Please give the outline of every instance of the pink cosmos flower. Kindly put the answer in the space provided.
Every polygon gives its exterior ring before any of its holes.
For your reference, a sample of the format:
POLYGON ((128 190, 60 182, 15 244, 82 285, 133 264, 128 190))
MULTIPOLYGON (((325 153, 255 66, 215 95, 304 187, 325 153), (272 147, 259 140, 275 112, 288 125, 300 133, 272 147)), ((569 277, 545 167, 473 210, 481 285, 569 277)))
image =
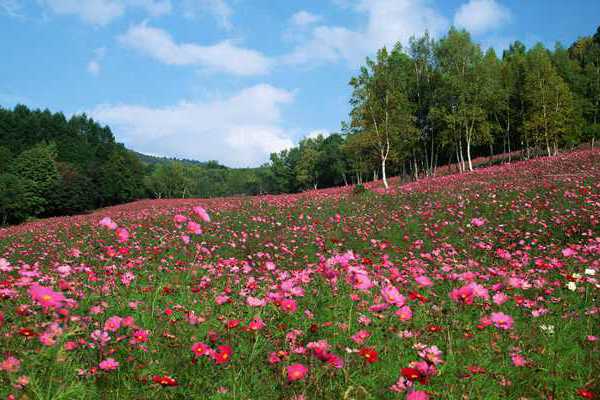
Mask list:
POLYGON ((125 286, 128 287, 130 286, 132 281, 135 279, 135 275, 130 271, 128 271, 122 275, 120 279, 121 283, 125 286))
POLYGON ((513 324, 513 318, 501 312, 493 312, 490 317, 491 322, 499 329, 508 330, 512 328, 513 324))
POLYGON ((471 287, 467 285, 462 287, 453 289, 449 294, 450 298, 456 302, 464 304, 472 304, 474 299, 474 293, 471 287))
POLYGON ((360 345, 363 344, 366 339, 370 337, 370 333, 368 331, 364 330, 361 330, 359 331, 350 338, 356 343, 360 345))
POLYGON ((201 342, 197 342, 192 345, 191 350, 197 358, 198 357, 210 354, 212 349, 207 345, 201 342))
POLYGON ((4 258, 0 258, 0 271, 5 272, 10 272, 14 269, 13 268, 9 262, 4 258))
POLYGON ((62 306, 66 299, 62 293, 54 292, 52 289, 38 285, 39 284, 33 284, 29 289, 29 293, 32 299, 45 308, 50 307, 58 308, 62 306))
POLYGON ((216 296, 215 300, 216 304, 221 305, 225 303, 230 302, 230 297, 226 295, 222 294, 216 296))
POLYGON ((192 234, 199 235, 201 235, 203 232, 201 226, 197 223, 193 221, 188 221, 187 227, 187 231, 192 234))
POLYGON ((407 305, 404 306, 399 309, 394 313, 398 316, 401 321, 407 321, 411 319, 413 315, 411 308, 407 305))
POLYGON ((206 210, 202 207, 200 206, 197 206, 193 207, 193 212, 201 219, 205 222, 210 222, 210 217, 206 210))
POLYGON ((422 275, 415 278, 415 281, 419 286, 424 287, 429 287, 433 286, 433 283, 431 279, 426 276, 422 275))
POLYGON ((9 356, 1 362, 0 363, 0 371, 13 372, 17 372, 20 368, 21 364, 20 360, 12 356, 9 356))
POLYGON ((113 316, 109 318, 108 318, 104 325, 104 330, 110 332, 114 332, 118 330, 121 326, 122 318, 118 316, 113 316))
POLYGON ((526 361, 525 357, 520 354, 516 353, 513 353, 511 356, 512 363, 517 367, 521 367, 526 366, 526 361))
POLYGON ((250 322, 249 327, 251 330, 256 331, 263 329, 266 325, 260 317, 256 317, 250 322))
POLYGON ((187 217, 183 216, 185 215, 178 214, 174 216, 173 221, 174 219, 175 224, 180 225, 186 222, 187 221, 187 217))
POLYGON ((340 369, 344 367, 344 359, 332 353, 329 353, 325 361, 331 366, 337 369, 340 369))
POLYGON ((248 296, 246 300, 246 302, 249 306, 256 307, 264 307, 266 304, 266 300, 257 298, 252 296, 248 296))
POLYGON ((352 282, 353 288, 357 289, 358 290, 367 290, 373 287, 374 285, 366 273, 356 273, 352 275, 352 282))
POLYGON ((95 341, 101 346, 105 346, 111 339, 110 334, 109 336, 108 332, 99 330, 94 330, 90 336, 95 341))
POLYGON ((423 391, 413 391, 407 395, 406 400, 429 400, 429 397, 427 393, 423 391))
POLYGON ((130 340, 130 344, 135 344, 144 343, 148 341, 149 339, 149 332, 146 330, 141 330, 141 329, 133 332, 132 336, 130 340))
POLYGON ((398 307, 402 307, 406 302, 405 298, 401 295, 396 287, 390 284, 386 284, 381 290, 381 294, 383 298, 387 303, 392 304, 398 307))
POLYGON ((291 299, 284 299, 280 301, 280 309, 288 313, 294 313, 297 309, 297 304, 295 300, 291 299))
POLYGON ((502 292, 497 292, 492 298, 494 303, 498 305, 501 305, 505 303, 505 302, 509 300, 509 297, 505 294, 502 292))
POLYGON ((52 334, 47 332, 43 332, 38 338, 40 342, 41 343, 45 346, 52 346, 56 343, 55 336, 52 334))
POLYGON ((282 361, 277 352, 271 352, 270 354, 269 352, 268 359, 267 357, 269 363, 272 364, 276 364, 282 361))
POLYGON ((287 369, 287 375, 288 381, 292 382, 295 381, 303 379, 307 375, 308 371, 308 368, 302 364, 297 363, 299 364, 293 364, 288 366, 287 369))
POLYGON ((473 218, 471 221, 471 225, 476 226, 474 227, 479 227, 483 226, 486 222, 487 221, 483 218, 473 218))
POLYGON ((119 363, 112 358, 107 358, 99 363, 99 368, 105 371, 111 371, 115 370, 119 367, 119 363))
POLYGON ((111 230, 115 230, 116 229, 118 225, 109 217, 104 217, 99 221, 99 225, 109 229, 111 230))
POLYGON ((128 241, 130 236, 129 232, 126 228, 120 227, 115 230, 115 233, 117 237, 119 243, 124 243, 128 241))

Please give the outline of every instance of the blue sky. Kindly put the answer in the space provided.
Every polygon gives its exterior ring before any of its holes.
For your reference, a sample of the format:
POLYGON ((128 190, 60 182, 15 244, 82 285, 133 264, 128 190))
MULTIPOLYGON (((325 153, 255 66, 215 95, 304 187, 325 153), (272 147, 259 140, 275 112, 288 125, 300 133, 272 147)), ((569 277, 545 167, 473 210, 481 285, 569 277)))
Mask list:
POLYGON ((202 160, 215 159, 229 166, 256 166, 268 160, 268 154, 293 145, 305 136, 339 130, 340 121, 347 119, 350 90, 347 84, 365 58, 381 47, 428 31, 438 38, 452 25, 468 28, 483 48, 491 46, 499 50, 518 38, 529 46, 539 41, 552 48, 557 40, 567 45, 580 36, 592 34, 600 23, 600 1, 524 0, 119 0, 0 0, 0 105, 8 108, 20 102, 35 108, 47 108, 67 114, 85 112, 101 122, 110 125, 118 141, 135 150, 150 154, 192 158, 202 160))

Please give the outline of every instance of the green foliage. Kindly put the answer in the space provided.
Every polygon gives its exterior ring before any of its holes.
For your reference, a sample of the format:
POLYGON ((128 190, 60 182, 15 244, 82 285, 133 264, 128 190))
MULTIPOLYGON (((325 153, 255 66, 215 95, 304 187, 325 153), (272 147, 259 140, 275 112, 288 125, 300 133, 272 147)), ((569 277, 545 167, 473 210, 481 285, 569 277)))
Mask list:
POLYGON ((32 183, 16 175, 8 173, 0 174, 0 225, 11 223, 19 222, 31 215, 31 211, 39 208, 41 199, 34 194, 31 190, 32 183))
POLYGON ((102 127, 84 114, 74 116, 68 120, 60 113, 52 113, 47 110, 31 110, 21 104, 11 110, 0 108, 0 174, 8 174, 12 177, 4 177, 10 185, 6 189, 2 207, 4 215, 0 223, 17 223, 31 217, 70 214, 90 210, 103 205, 110 205, 140 197, 146 193, 141 185, 143 167, 134 156, 116 156, 126 151, 116 143, 109 127, 102 127), (22 206, 15 207, 12 199, 23 197, 22 206), (107 194, 101 192, 107 187, 112 191, 107 194), (108 165, 115 161, 115 157, 119 158, 115 166, 108 165), (120 177, 122 170, 125 178, 120 177))
POLYGON ((107 161, 100 169, 98 182, 100 189, 99 193, 100 197, 100 204, 105 205, 116 204, 130 201, 144 197, 143 172, 143 166, 139 160, 132 154, 123 149, 117 149, 111 155, 107 161))

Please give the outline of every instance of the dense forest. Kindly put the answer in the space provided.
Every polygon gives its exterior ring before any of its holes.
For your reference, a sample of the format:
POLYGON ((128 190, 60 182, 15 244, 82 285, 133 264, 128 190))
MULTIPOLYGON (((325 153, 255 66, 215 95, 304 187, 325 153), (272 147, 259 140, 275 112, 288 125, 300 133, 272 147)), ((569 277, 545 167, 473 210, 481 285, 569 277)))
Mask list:
POLYGON ((72 214, 142 198, 208 197, 244 194, 283 193, 361 182, 381 177, 387 187, 387 176, 400 175, 414 179, 435 174, 437 166, 454 163, 463 171, 473 169, 473 158, 501 153, 516 154, 522 158, 551 154, 584 143, 594 143, 600 136, 600 27, 593 36, 582 37, 566 48, 558 43, 552 51, 539 44, 529 49, 516 40, 499 57, 492 48, 483 52, 466 31, 452 28, 445 37, 435 40, 427 35, 411 39, 405 48, 399 44, 392 49, 381 48, 374 59, 368 58, 357 76, 352 78, 351 114, 339 133, 301 140, 297 146, 271 155, 270 162, 258 168, 238 169, 227 168, 215 161, 201 162, 153 157, 136 153, 117 143, 109 127, 102 126, 85 115, 77 115, 68 119, 61 113, 29 109, 21 104, 10 110, 0 108, 0 224, 17 223, 32 217, 72 214))

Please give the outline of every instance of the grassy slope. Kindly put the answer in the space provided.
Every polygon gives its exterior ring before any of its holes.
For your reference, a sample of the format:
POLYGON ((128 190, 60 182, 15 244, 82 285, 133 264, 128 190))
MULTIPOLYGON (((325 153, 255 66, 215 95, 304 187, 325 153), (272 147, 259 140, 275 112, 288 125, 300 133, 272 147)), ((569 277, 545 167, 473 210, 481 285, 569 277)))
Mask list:
POLYGON ((43 221, 3 231, 0 253, 15 269, 2 273, 2 287, 15 291, 0 302, 4 320, 0 330, 0 358, 12 355, 23 361, 19 372, 0 372, 0 397, 12 394, 29 398, 216 398, 291 398, 302 393, 308 398, 405 398, 388 388, 396 382, 401 368, 419 359, 414 343, 439 346, 444 361, 426 385, 417 385, 436 399, 572 399, 582 387, 597 392, 600 360, 598 343, 585 339, 589 335, 600 335, 598 316, 600 181, 600 152, 583 151, 559 157, 495 167, 470 174, 432 179, 396 188, 392 194, 349 195, 349 189, 335 189, 292 196, 203 200, 214 221, 202 224, 205 233, 185 246, 171 217, 178 212, 188 216, 197 200, 141 202, 109 209, 92 215, 43 221), (78 302, 67 319, 32 303, 19 272, 57 290, 62 285, 65 296, 78 302), (122 326, 105 348, 91 347, 90 334, 113 315, 134 317, 136 326, 151 332, 146 351, 128 343, 134 329, 122 326), (409 321, 400 321, 392 308, 371 312, 368 307, 382 302, 379 286, 390 280, 405 296, 416 291, 429 301, 407 300, 415 316, 409 321), (283 313, 275 300, 264 307, 249 307, 245 298, 281 293, 281 283, 295 276, 294 286, 304 290, 304 296, 294 297, 299 307, 295 313, 283 313), (449 299, 450 290, 466 285, 471 279, 485 287, 491 295, 501 291, 510 299, 502 305, 481 298, 465 306, 449 299), (218 344, 228 344, 234 349, 231 362, 219 366, 205 356, 194 361, 190 346, 216 335, 218 344), (362 266, 376 286, 365 291, 352 288, 348 268, 325 260, 350 250, 357 254, 352 266, 362 266), (344 359, 344 367, 337 370, 310 354, 294 354, 291 350, 317 340, 327 340, 333 352, 344 359), (513 329, 477 328, 481 317, 499 310, 515 318, 513 329), (26 338, 18 332, 23 327, 42 334, 54 320, 63 330, 53 346, 43 346, 37 338, 26 338), (113 232, 95 225, 106 214, 132 233, 127 243, 117 243, 113 232), (310 367, 306 379, 291 383, 285 379, 285 366, 298 362, 310 367), (90 373, 90 369, 109 356, 121 363, 117 371, 90 373), (168 374, 176 378, 179 386, 167 389, 151 382, 150 376, 168 374), (353 351, 368 346, 377 350, 380 359, 371 365, 353 351), (241 328, 258 315, 266 327, 255 333, 241 328), (362 328, 372 335, 360 346, 349 338, 362 328), (514 367, 509 355, 517 351, 527 359, 527 367, 514 367), (269 364, 266 357, 273 351, 288 351, 279 364, 269 364), (413 278, 426 274, 435 285, 421 289, 413 278), (525 280, 532 288, 522 289, 509 286, 509 277, 525 280), (22 374, 31 381, 22 391, 11 387, 22 374), (206 321, 192 326, 186 317, 191 310, 206 321), (136 275, 129 288, 119 281, 128 270, 136 275), (64 351, 64 342, 82 340, 77 350, 64 351), (60 277, 55 267, 70 265, 73 273, 60 277), (293 347, 285 336, 296 328, 300 333, 293 347), (473 217, 487 220, 481 228, 470 225, 473 217), (217 306, 215 299, 225 293, 231 301, 217 306), (240 320, 240 326, 228 330, 225 321, 240 320), (510 259, 500 258, 497 248, 510 252, 510 259), (568 281, 577 281, 575 292, 565 288, 568 281), (359 322, 360 315, 373 321, 367 327, 359 322), (585 268, 596 271, 595 278, 584 274, 585 268), (103 312, 94 315, 92 306, 101 306, 103 312), (577 254, 564 256, 565 248, 571 248, 577 254), (272 261, 278 270, 269 271, 267 261, 272 261), (124 249, 122 255, 112 255, 111 250, 124 249), (553 334, 539 328, 552 325, 553 334), (466 367, 480 367, 475 375, 466 367), (132 310, 130 301, 141 302, 132 310), (532 311, 546 314, 534 318, 532 311), (337 274, 335 286, 329 279, 337 274))

